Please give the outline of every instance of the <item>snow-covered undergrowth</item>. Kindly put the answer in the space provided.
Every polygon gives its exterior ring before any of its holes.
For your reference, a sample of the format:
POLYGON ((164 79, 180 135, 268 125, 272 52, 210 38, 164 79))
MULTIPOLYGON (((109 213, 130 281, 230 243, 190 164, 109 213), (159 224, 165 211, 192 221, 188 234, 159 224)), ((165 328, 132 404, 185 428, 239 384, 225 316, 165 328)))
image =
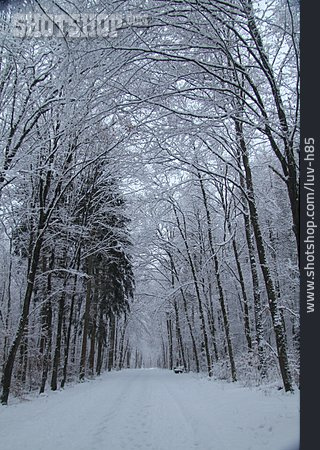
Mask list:
POLYGON ((123 450, 143 449, 162 450, 291 450, 298 449, 299 431, 299 393, 288 394, 270 387, 264 392, 260 389, 243 387, 238 383, 230 383, 212 380, 208 382, 206 378, 193 374, 176 375, 170 371, 155 369, 127 370, 105 374, 99 378, 85 383, 70 386, 64 391, 51 392, 45 395, 5 407, 0 407, 0 441, 2 450, 123 450))

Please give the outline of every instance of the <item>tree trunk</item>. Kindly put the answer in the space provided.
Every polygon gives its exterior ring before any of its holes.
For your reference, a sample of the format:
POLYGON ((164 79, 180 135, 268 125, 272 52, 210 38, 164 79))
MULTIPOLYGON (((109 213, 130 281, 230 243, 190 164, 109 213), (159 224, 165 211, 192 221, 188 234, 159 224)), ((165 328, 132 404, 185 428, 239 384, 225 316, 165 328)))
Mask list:
POLYGON ((129 368, 130 368, 131 354, 131 349, 129 345, 129 342, 127 342, 126 351, 126 367, 129 368))
POLYGON ((203 340, 205 354, 208 374, 209 378, 213 376, 212 369, 211 357, 210 353, 209 348, 208 338, 204 313, 200 291, 199 287, 199 283, 194 264, 187 239, 187 236, 183 232, 179 218, 174 203, 173 208, 176 220, 180 234, 183 240, 187 255, 194 283, 195 290, 198 303, 199 315, 203 340))
POLYGON ((228 354, 230 362, 232 380, 237 382, 236 368, 233 353, 232 343, 231 340, 229 322, 225 301, 220 275, 220 271, 218 258, 213 245, 212 226, 211 216, 209 211, 206 193, 204 186, 203 181, 199 172, 198 171, 198 176, 199 180, 204 204, 206 212, 207 223, 208 231, 208 237, 211 253, 213 257, 214 263, 214 269, 215 275, 219 296, 219 300, 222 313, 223 320, 225 331, 227 343, 228 354))
POLYGON ((124 341, 126 330, 127 325, 127 321, 126 316, 124 321, 123 328, 123 329, 121 333, 119 345, 119 359, 118 366, 119 370, 121 370, 123 366, 124 356, 125 356, 124 351, 124 341))
MULTIPOLYGON (((7 355, 8 341, 8 337, 9 323, 11 312, 11 307, 12 301, 11 296, 12 274, 12 252, 13 246, 12 239, 10 236, 9 243, 9 256, 10 254, 8 272, 7 293, 7 300, 5 320, 5 333, 4 340, 3 355, 3 359, 6 360, 7 355)), ((5 290, 4 288, 3 296, 5 297, 5 290)), ((1 192, 0 190, 0 194, 1 196, 1 192)))
POLYGON ((117 364, 118 348, 118 321, 119 323, 117 316, 115 316, 115 321, 114 338, 114 366, 115 368, 117 364))
POLYGON ((57 390, 58 382, 58 375, 60 363, 61 348, 62 332, 62 327, 64 315, 65 300, 66 290, 66 280, 64 283, 63 290, 59 302, 58 315, 58 319, 56 339, 55 349, 53 363, 51 382, 51 388, 53 391, 57 390))
MULTIPOLYGON (((40 394, 44 392, 48 376, 51 356, 52 336, 52 305, 50 297, 52 289, 52 275, 51 271, 54 266, 54 252, 52 249, 51 256, 49 266, 49 272, 47 278, 46 295, 48 299, 42 308, 41 313, 42 322, 41 327, 40 353, 42 356, 42 371, 41 382, 39 392, 40 394)), ((43 271, 44 273, 46 270, 46 258, 44 257, 43 271)))
MULTIPOLYGON (((245 286, 244 279, 240 262, 239 257, 238 251, 235 239, 233 237, 232 241, 232 245, 236 263, 240 286, 241 286, 242 299, 244 320, 244 325, 245 335, 249 352, 253 351, 252 350, 252 342, 250 326, 249 305, 247 294, 245 286)), ((231 228, 229 222, 229 231, 231 234, 231 228)))
POLYGON ((169 359, 168 363, 168 367, 171 371, 173 368, 173 345, 172 326, 172 322, 169 314, 171 313, 167 312, 166 311, 166 315, 167 319, 166 318, 167 329, 168 349, 168 355, 169 359))
MULTIPOLYGON (((247 209, 247 201, 243 193, 241 195, 243 204, 245 209, 243 216, 246 240, 248 251, 251 275, 253 294, 255 325, 255 331, 257 350, 259 363, 258 368, 262 378, 266 378, 267 370, 265 356, 265 352, 263 343, 264 339, 263 324, 263 319, 261 301, 259 281, 256 259, 254 244, 252 237, 252 230, 249 213, 247 209)), ((240 175, 240 184, 244 193, 245 189, 245 184, 244 177, 240 175)), ((238 155, 239 161, 239 168, 241 168, 241 155, 240 151, 238 155)))
MULTIPOLYGON (((189 315, 187 301, 185 294, 181 286, 179 288, 183 302, 183 305, 187 323, 192 343, 194 358, 196 365, 196 372, 199 373, 200 371, 200 367, 198 353, 192 325, 189 315)), ((178 273, 175 266, 173 258, 172 259, 172 268, 174 272, 176 280, 180 286, 180 281, 178 273)))
POLYGON ((113 313, 110 314, 109 323, 109 333, 108 352, 108 371, 112 370, 114 366, 114 356, 115 336, 115 318, 113 314, 113 313))
POLYGON ((67 334, 64 351, 64 359, 63 374, 61 384, 61 388, 63 389, 65 385, 67 378, 68 361, 69 357, 69 353, 71 338, 72 323, 73 319, 74 307, 76 293, 77 277, 78 276, 75 276, 70 306, 69 319, 68 325, 67 334))
POLYGON ((87 273, 88 277, 86 289, 86 299, 85 306, 84 319, 82 335, 82 342, 80 362, 79 381, 83 381, 85 377, 86 366, 87 346, 87 341, 90 313, 91 298, 92 292, 92 256, 89 256, 88 259, 87 273))
POLYGON ((179 314, 178 306, 176 301, 174 301, 175 318, 176 326, 177 341, 179 346, 180 346, 181 357, 183 365, 186 369, 186 362, 183 344, 181 329, 180 325, 179 314))
POLYGON ((7 359, 4 365, 2 379, 2 387, 1 404, 7 405, 10 389, 14 364, 17 352, 21 342, 28 319, 30 304, 33 292, 36 273, 39 262, 40 253, 43 239, 42 230, 42 221, 40 221, 38 230, 29 266, 27 281, 27 286, 24 298, 23 308, 15 338, 10 348, 7 359))
POLYGON ((22 385, 25 385, 26 381, 28 362, 28 338, 29 322, 29 318, 26 322, 26 323, 23 335, 20 346, 19 353, 19 360, 17 373, 17 377, 20 381, 22 385))
POLYGON ((208 312, 208 324, 211 335, 213 345, 214 355, 217 362, 219 360, 219 356, 218 351, 216 340, 216 330, 214 316, 213 308, 212 303, 211 296, 209 296, 207 304, 208 312))
POLYGON ((248 195, 250 216, 256 241, 259 260, 266 288, 273 326, 275 334, 279 365, 284 386, 286 391, 292 391, 293 389, 288 359, 286 341, 281 318, 278 307, 276 291, 273 282, 266 257, 266 254, 257 211, 251 171, 248 155, 248 150, 243 135, 242 124, 239 120, 235 120, 236 131, 241 151, 243 165, 245 170, 247 194, 248 195))
POLYGON ((94 290, 93 300, 91 310, 91 337, 90 341, 89 362, 89 370, 90 376, 94 376, 95 349, 96 345, 97 323, 96 314, 97 316, 98 298, 98 290, 97 285, 94 290))
POLYGON ((97 375, 100 375, 103 362, 103 353, 104 333, 103 312, 101 305, 100 304, 99 313, 98 334, 98 345, 97 356, 96 369, 97 375))
POLYGON ((45 314, 45 326, 43 329, 43 333, 47 334, 46 335, 45 350, 43 357, 43 367, 42 371, 41 384, 40 388, 39 393, 44 393, 45 387, 47 381, 49 370, 51 356, 52 336, 52 305, 50 299, 47 303, 44 314, 45 314))

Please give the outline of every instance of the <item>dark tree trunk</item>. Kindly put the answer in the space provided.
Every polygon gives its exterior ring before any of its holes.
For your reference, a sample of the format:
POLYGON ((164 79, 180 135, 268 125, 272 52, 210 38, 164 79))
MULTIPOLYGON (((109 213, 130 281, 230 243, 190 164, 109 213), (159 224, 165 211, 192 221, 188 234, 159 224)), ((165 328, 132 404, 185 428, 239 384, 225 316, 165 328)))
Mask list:
POLYGON ((222 313, 223 320, 227 342, 227 346, 230 363, 232 380, 237 382, 236 368, 234 358, 232 345, 230 331, 229 321, 226 307, 224 294, 221 281, 219 263, 218 258, 213 245, 212 226, 211 216, 209 211, 206 193, 204 186, 203 181, 199 172, 198 171, 198 176, 199 180, 204 204, 206 212, 207 223, 208 229, 208 237, 211 253, 213 257, 214 263, 214 269, 215 275, 219 296, 219 300, 222 313))
POLYGON ((240 286, 241 286, 242 299, 244 320, 244 325, 245 335, 249 352, 253 351, 252 350, 252 342, 250 326, 249 305, 248 298, 245 286, 244 279, 240 262, 239 257, 238 251, 235 239, 232 239, 232 244, 238 273, 240 286))
POLYGON ((75 321, 73 333, 72 345, 71 350, 70 362, 73 368, 75 366, 76 362, 76 354, 78 338, 79 329, 82 300, 81 296, 79 296, 77 303, 76 301, 75 321))
MULTIPOLYGON (((42 358, 42 373, 40 387, 39 392, 40 394, 44 392, 49 370, 50 360, 51 356, 52 334, 52 306, 50 297, 52 289, 52 270, 54 266, 54 252, 52 249, 50 259, 49 268, 49 272, 47 278, 46 295, 48 299, 42 307, 41 310, 41 331, 40 346, 39 351, 42 358)), ((43 272, 46 272, 47 268, 47 263, 45 255, 43 258, 43 272)))
POLYGON ((166 316, 167 316, 166 320, 167 328, 168 350, 168 355, 169 359, 168 364, 170 370, 174 369, 173 368, 173 340, 172 327, 172 323, 169 312, 166 312, 166 316))
POLYGON ((211 295, 210 297, 207 304, 208 310, 208 323, 211 336, 212 340, 214 353, 215 359, 217 361, 219 360, 219 356, 218 351, 216 340, 216 330, 214 317, 213 306, 212 307, 211 295))
POLYGON ((97 356, 96 369, 97 375, 101 375, 102 364, 103 364, 104 334, 105 334, 103 318, 103 310, 100 304, 99 313, 98 334, 98 343, 97 356))
MULTIPOLYGON (((208 376, 211 377, 213 376, 211 358, 209 347, 208 337, 207 333, 206 324, 203 307, 199 286, 199 283, 194 263, 189 246, 188 242, 187 237, 184 233, 177 213, 175 205, 173 203, 173 208, 178 228, 184 244, 186 250, 187 256, 191 271, 198 303, 199 315, 203 340, 208 376)), ((186 225, 185 220, 184 221, 184 225, 186 225)), ((186 229, 186 226, 183 227, 186 229)))
MULTIPOLYGON (((4 337, 3 358, 5 361, 7 357, 8 339, 8 335, 9 323, 11 312, 11 305, 12 301, 11 296, 12 274, 12 259, 10 256, 9 261, 8 273, 7 292, 7 308, 5 318, 5 328, 6 332, 4 337)), ((12 250, 13 246, 12 239, 11 237, 9 240, 9 254, 12 255, 12 250)), ((5 291, 4 289, 3 296, 3 300, 5 297, 5 291)), ((0 192, 0 197, 1 195, 1 190, 0 192)))
POLYGON ((109 320, 109 333, 108 352, 108 371, 111 371, 114 367, 114 356, 115 336, 115 318, 113 314, 111 312, 109 320))
MULTIPOLYGON (((187 301, 185 294, 182 288, 180 286, 179 290, 183 301, 183 305, 187 323, 192 343, 194 358, 196 366, 196 372, 199 373, 200 371, 200 367, 198 354, 195 337, 194 336, 193 328, 189 315, 187 301)), ((175 275, 175 277, 179 285, 180 285, 180 281, 178 273, 175 266, 173 258, 172 259, 172 268, 175 275)))
POLYGON ((127 349, 126 352, 126 367, 129 368, 130 368, 131 354, 131 349, 129 345, 129 343, 128 341, 126 348, 127 349))
POLYGON ((249 202, 249 208, 251 221, 256 241, 259 260, 266 288, 275 336, 278 355, 279 364, 285 391, 292 391, 293 389, 289 365, 285 335, 281 318, 278 306, 276 290, 271 276, 267 259, 256 206, 251 170, 248 155, 248 150, 243 135, 242 124, 239 120, 235 120, 236 131, 241 151, 243 165, 245 170, 246 185, 249 202))
POLYGON ((64 362, 62 379, 61 384, 61 388, 64 388, 67 378, 68 363, 71 337, 72 324, 73 320, 74 308, 76 292, 77 280, 77 276, 75 276, 70 306, 69 319, 66 339, 64 351, 64 362))
POLYGON ((43 367, 42 372, 41 383, 39 393, 43 393, 44 391, 48 376, 50 364, 51 355, 52 337, 52 305, 50 299, 45 306, 45 312, 44 310, 45 319, 45 324, 43 328, 43 333, 45 333, 46 338, 44 355, 43 356, 43 367))
MULTIPOLYGON (((254 244, 252 236, 252 230, 249 212, 247 209, 247 202, 243 193, 241 194, 242 199, 245 210, 243 215, 246 240, 248 251, 251 275, 253 293, 254 309, 256 343, 259 363, 258 368, 262 378, 265 378, 267 372, 264 347, 263 343, 264 339, 263 324, 263 318, 261 301, 259 281, 256 259, 254 244)), ((245 182, 243 176, 240 176, 240 183, 243 192, 245 192, 245 182)), ((239 168, 241 168, 241 156, 240 152, 238 156, 239 160, 239 168)))
POLYGON ((28 360, 28 336, 29 322, 29 318, 26 323, 23 335, 20 346, 19 353, 19 360, 17 373, 17 377, 20 381, 22 385, 25 385, 27 376, 28 360))
POLYGON ((4 365, 2 379, 2 390, 1 403, 6 405, 8 401, 14 364, 17 352, 21 342, 28 319, 30 304, 33 292, 36 273, 39 262, 40 253, 43 239, 42 230, 42 220, 40 222, 29 266, 27 281, 27 286, 24 298, 23 308, 15 338, 10 348, 7 359, 4 365))
POLYGON ((92 259, 91 255, 88 259, 88 263, 87 272, 88 277, 86 289, 86 299, 85 306, 84 319, 82 335, 82 342, 80 362, 79 381, 83 381, 85 377, 86 367, 87 345, 88 328, 89 326, 90 312, 92 289, 92 259))
POLYGON ((53 391, 57 390, 58 382, 58 375, 60 364, 61 347, 62 333, 62 328, 64 315, 66 288, 66 280, 63 287, 63 291, 59 301, 58 315, 58 319, 56 339, 54 356, 53 363, 51 382, 51 388, 53 391))
POLYGON ((182 336, 180 324, 179 313, 178 306, 176 301, 174 301, 175 318, 176 326, 177 341, 180 348, 182 362, 184 367, 186 368, 186 362, 184 349, 182 336))
POLYGON ((96 345, 97 325, 97 319, 96 319, 98 304, 98 290, 97 285, 94 290, 93 300, 91 310, 91 334, 90 341, 89 362, 89 372, 92 377, 94 374, 95 352, 96 345))
POLYGON ((117 364, 118 348, 118 321, 117 316, 115 316, 115 320, 114 337, 114 367, 115 369, 117 364))
POLYGON ((119 349, 119 360, 118 367, 120 371, 123 367, 124 355, 125 357, 124 348, 124 343, 126 330, 127 324, 127 320, 126 316, 124 321, 123 328, 123 329, 120 336, 119 349))
POLYGON ((101 372, 103 361, 103 341, 101 337, 99 337, 98 342, 97 356, 96 367, 96 372, 98 376, 102 373, 101 372))

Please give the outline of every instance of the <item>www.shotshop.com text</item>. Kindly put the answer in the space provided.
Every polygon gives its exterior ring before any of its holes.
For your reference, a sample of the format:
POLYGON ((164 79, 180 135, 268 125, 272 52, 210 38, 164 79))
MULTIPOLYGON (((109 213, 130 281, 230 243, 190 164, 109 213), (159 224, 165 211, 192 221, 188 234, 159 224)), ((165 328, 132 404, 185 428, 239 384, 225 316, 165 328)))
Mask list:
POLYGON ((303 213, 306 220, 306 235, 304 241, 304 249, 306 261, 306 264, 304 268, 306 275, 306 289, 307 313, 314 312, 315 272, 315 234, 317 226, 315 222, 315 172, 314 168, 315 146, 314 138, 305 138, 304 143, 304 161, 306 164, 306 178, 303 185, 306 192, 305 196, 306 202, 306 209, 303 213))

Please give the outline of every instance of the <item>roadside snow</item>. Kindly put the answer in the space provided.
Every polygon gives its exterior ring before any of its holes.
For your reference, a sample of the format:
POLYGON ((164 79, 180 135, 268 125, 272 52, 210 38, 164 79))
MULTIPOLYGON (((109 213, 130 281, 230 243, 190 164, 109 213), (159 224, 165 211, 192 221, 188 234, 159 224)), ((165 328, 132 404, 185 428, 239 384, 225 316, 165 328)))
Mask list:
POLYGON ((105 374, 96 380, 76 385, 67 389, 21 403, 0 408, 0 446, 1 450, 174 450, 297 450, 299 438, 299 394, 286 394, 281 391, 273 391, 266 394, 260 390, 244 388, 239 385, 206 380, 191 374, 177 375, 170 371, 155 369, 127 370, 105 374))

